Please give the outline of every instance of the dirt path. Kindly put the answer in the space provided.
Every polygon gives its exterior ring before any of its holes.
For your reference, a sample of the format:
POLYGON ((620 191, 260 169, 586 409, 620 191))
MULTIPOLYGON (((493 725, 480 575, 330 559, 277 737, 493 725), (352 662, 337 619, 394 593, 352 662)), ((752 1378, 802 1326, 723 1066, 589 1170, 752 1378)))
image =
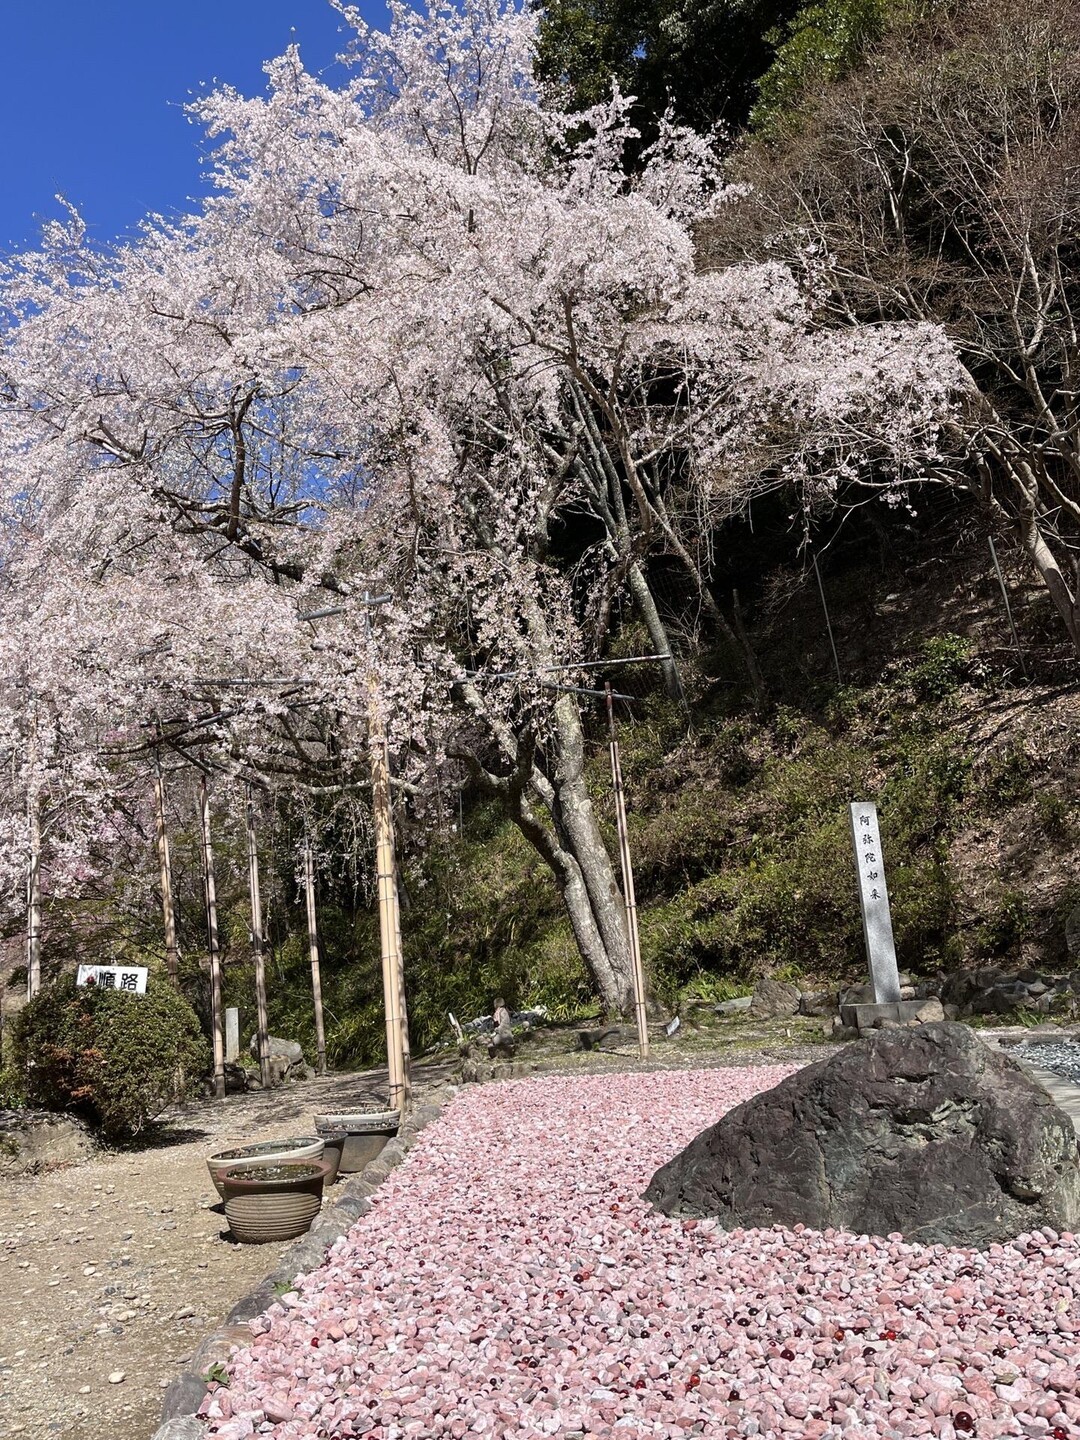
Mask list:
POLYGON ((79 1166, 7 1182, 0 1191, 0 1295, 4 1299, 0 1342, 0 1436, 44 1440, 53 1435, 81 1440, 146 1440, 158 1423, 162 1392, 208 1331, 222 1322, 236 1301, 273 1269, 286 1243, 244 1247, 226 1238, 227 1223, 204 1164, 206 1155, 233 1142, 310 1133, 314 1112, 380 1107, 386 1077, 369 1072, 315 1079, 272 1092, 230 1096, 223 1103, 194 1105, 171 1114, 168 1143, 139 1151, 103 1153, 79 1166))

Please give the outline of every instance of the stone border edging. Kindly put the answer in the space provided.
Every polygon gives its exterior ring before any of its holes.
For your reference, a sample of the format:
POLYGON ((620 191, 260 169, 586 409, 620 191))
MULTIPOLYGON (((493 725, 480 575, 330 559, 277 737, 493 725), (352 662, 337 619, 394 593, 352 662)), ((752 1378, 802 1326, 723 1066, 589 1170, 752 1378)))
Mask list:
POLYGON ((442 1103, 429 1102, 415 1107, 394 1139, 363 1169, 342 1182, 341 1193, 330 1206, 321 1210, 310 1230, 285 1252, 276 1268, 257 1287, 234 1305, 223 1325, 204 1338, 188 1362, 188 1368, 169 1385, 164 1398, 160 1425, 150 1440, 204 1440, 208 1425, 196 1414, 208 1390, 201 1376, 215 1363, 227 1364, 232 1350, 252 1340, 249 1323, 280 1299, 275 1286, 290 1282, 322 1264, 331 1245, 347 1233, 370 1207, 369 1197, 403 1160, 422 1130, 441 1113, 442 1103))

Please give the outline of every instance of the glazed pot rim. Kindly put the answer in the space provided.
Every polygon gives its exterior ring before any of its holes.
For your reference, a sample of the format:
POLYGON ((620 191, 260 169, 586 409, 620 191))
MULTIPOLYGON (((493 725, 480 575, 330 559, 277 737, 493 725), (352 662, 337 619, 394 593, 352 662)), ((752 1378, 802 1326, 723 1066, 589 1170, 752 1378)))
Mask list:
POLYGON ((286 1153, 300 1148, 315 1145, 324 1139, 320 1134, 302 1137, 293 1137, 272 1141, 256 1142, 250 1145, 231 1147, 208 1156, 208 1163, 220 1163, 237 1164, 279 1151, 286 1153))
POLYGON ((342 1112, 315 1116, 315 1128, 320 1134, 320 1138, 324 1138, 323 1132, 341 1132, 347 1134, 377 1133, 381 1131, 396 1130, 400 1127, 400 1111, 395 1109, 379 1112, 342 1112))
POLYGON ((332 1168, 329 1163, 320 1159, 285 1162, 278 1166, 254 1166, 236 1165, 224 1171, 221 1178, 224 1186, 236 1191, 248 1191, 285 1189, 319 1180, 325 1180, 332 1168), (286 1176, 276 1175, 268 1178, 267 1170, 303 1172, 286 1176))

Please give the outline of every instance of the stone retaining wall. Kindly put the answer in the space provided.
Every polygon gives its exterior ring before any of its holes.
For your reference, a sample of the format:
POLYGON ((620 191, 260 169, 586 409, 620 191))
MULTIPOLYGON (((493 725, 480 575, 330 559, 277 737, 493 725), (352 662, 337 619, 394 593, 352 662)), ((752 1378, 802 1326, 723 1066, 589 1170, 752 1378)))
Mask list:
MULTIPOLYGON (((908 975, 901 975, 901 1002, 909 1013, 899 1017, 899 1022, 932 1019, 956 1020, 975 1015, 1002 1015, 1025 1009, 1041 1016, 1069 1017, 1080 1011, 1080 969, 1061 975, 1029 968, 1013 971, 989 964, 975 968, 916 979, 908 975)), ((792 983, 766 978, 758 982, 752 995, 716 1005, 717 1013, 734 1013, 744 1009, 757 1018, 779 1018, 796 1015, 825 1017, 827 1038, 851 1039, 858 1030, 845 1022, 857 1008, 873 1005, 873 990, 869 984, 838 990, 804 991, 792 983)))

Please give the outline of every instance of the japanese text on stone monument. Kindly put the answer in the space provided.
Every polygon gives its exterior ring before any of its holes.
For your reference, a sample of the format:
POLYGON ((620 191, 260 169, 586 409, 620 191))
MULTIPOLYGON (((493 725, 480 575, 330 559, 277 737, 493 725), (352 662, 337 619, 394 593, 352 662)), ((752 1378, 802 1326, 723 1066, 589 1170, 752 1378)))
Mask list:
POLYGON ((869 968, 876 1003, 898 1003, 900 998, 899 978, 876 806, 870 802, 853 802, 850 807, 850 814, 860 900, 869 968))

